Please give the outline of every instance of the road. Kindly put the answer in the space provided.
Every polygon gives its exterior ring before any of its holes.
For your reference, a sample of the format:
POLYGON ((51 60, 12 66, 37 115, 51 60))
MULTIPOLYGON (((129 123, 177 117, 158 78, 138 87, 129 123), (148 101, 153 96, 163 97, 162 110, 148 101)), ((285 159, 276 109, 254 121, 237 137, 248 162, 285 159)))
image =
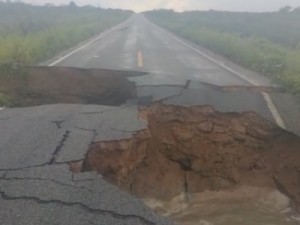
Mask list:
MULTIPOLYGON (((133 70, 146 71, 151 75, 146 78, 136 80, 139 86, 152 85, 180 85, 189 80, 197 82, 203 82, 223 86, 254 86, 275 86, 270 80, 253 72, 240 67, 223 58, 185 40, 183 40, 158 27, 152 23, 142 15, 135 15, 131 20, 92 43, 86 46, 79 51, 64 59, 58 59, 54 64, 58 66, 66 66, 86 68, 101 68, 125 70, 133 70)), ((283 93, 273 92, 266 95, 266 93, 258 94, 260 96, 249 97, 245 110, 252 110, 257 112, 269 120, 274 120, 278 125, 287 129, 295 133, 300 134, 300 118, 299 114, 300 110, 299 103, 290 95, 283 93)), ((233 105, 242 105, 244 100, 233 105)), ((222 101, 218 101, 217 105, 222 105, 222 101)), ((209 96, 205 99, 211 100, 209 96)), ((195 104, 203 103, 198 101, 195 104)))
POLYGON ((132 224, 172 224, 167 219, 161 218, 143 205, 141 201, 121 191, 104 181, 101 176, 94 173, 72 174, 68 166, 70 162, 78 162, 84 159, 90 143, 111 140, 117 140, 131 137, 134 132, 146 128, 147 124, 139 119, 137 103, 148 104, 154 101, 161 101, 165 104, 192 106, 193 105, 210 105, 220 112, 238 112, 253 111, 268 119, 285 126, 289 130, 299 134, 300 108, 292 96, 270 89, 270 93, 244 88, 254 84, 264 86, 274 86, 268 79, 239 67, 216 55, 200 47, 176 37, 153 24, 142 15, 134 15, 131 19, 94 39, 71 51, 67 55, 58 57, 48 65, 55 66, 145 71, 149 75, 129 78, 136 83, 138 97, 121 106, 74 105, 51 105, 17 109, 5 109, 0 111, 0 224, 132 224), (223 88, 237 86, 237 90, 227 90, 223 88))
MULTIPOLYGON (((235 76, 230 72, 203 57, 177 40, 166 32, 153 24, 142 15, 136 15, 128 22, 109 33, 100 39, 86 46, 82 49, 69 57, 55 63, 56 66, 65 66, 85 68, 100 68, 126 70, 141 70, 146 71, 151 74, 156 74, 162 77, 170 76, 186 80, 191 79, 211 83, 218 85, 246 85, 250 83, 235 76)), ((260 83, 263 85, 268 85, 268 80, 261 78, 260 83)))

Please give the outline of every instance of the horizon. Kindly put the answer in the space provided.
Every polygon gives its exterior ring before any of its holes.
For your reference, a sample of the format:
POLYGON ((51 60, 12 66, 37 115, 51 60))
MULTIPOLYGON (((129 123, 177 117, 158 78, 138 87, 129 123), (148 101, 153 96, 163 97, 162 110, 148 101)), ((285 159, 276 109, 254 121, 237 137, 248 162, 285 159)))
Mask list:
MULTIPOLYGON (((116 0, 112 2, 108 0, 89 0, 85 1, 81 0, 74 0, 75 4, 79 6, 91 5, 96 7, 118 9, 131 10, 137 13, 141 12, 154 10, 161 9, 170 9, 181 12, 184 11, 206 11, 213 10, 218 11, 241 12, 272 12, 277 11, 281 8, 285 6, 290 6, 293 8, 300 7, 300 2, 297 0, 266 0, 264 1, 254 0, 250 3, 245 5, 242 0, 204 0, 200 2, 197 0, 189 0, 185 1, 177 0, 161 0, 145 1, 142 3, 138 0, 116 0)), ((58 6, 63 5, 67 5, 72 1, 66 0, 22 0, 22 2, 34 5, 41 5, 52 4, 58 6)))

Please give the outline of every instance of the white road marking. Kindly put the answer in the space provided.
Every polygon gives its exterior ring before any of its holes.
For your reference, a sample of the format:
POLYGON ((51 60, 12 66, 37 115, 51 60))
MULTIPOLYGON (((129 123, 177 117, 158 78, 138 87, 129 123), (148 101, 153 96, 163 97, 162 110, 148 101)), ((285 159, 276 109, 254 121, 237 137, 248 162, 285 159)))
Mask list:
POLYGON ((118 25, 117 25, 102 33, 98 36, 90 41, 84 44, 76 49, 65 55, 56 60, 48 65, 49 67, 54 66, 66 59, 68 58, 79 51, 82 50, 95 42, 101 39, 107 35, 123 26, 126 22, 127 23, 130 19, 126 21, 118 25))
MULTIPOLYGON (((166 32, 171 37, 190 49, 197 53, 206 58, 212 62, 223 68, 242 79, 246 81, 255 86, 259 86, 259 84, 246 77, 246 76, 240 73, 225 65, 224 62, 220 62, 216 60, 210 56, 204 53, 198 49, 190 45, 181 39, 175 36, 169 32, 154 24, 152 25, 156 26, 159 29, 166 32)), ((268 93, 262 91, 262 95, 277 125, 284 129, 288 129, 287 128, 273 101, 271 97, 268 93)))
POLYGON ((66 59, 73 55, 74 54, 90 45, 95 42, 102 38, 109 33, 105 33, 101 35, 87 43, 78 48, 74 50, 62 57, 57 60, 56 60, 48 65, 49 67, 54 66, 66 59))
POLYGON ((262 94, 266 102, 268 107, 272 114, 272 115, 276 122, 278 126, 279 126, 284 129, 288 129, 287 128, 285 124, 276 107, 271 97, 268 93, 264 92, 262 92, 262 94))

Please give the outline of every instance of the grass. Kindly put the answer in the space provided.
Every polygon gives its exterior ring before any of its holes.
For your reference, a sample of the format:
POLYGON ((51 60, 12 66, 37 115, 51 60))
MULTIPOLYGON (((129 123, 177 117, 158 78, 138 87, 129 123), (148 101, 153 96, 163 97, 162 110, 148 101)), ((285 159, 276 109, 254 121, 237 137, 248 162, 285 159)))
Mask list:
POLYGON ((218 30, 210 27, 205 27, 195 24, 187 25, 181 18, 181 13, 172 13, 172 16, 167 17, 164 15, 165 11, 159 12, 149 12, 147 15, 152 21, 159 25, 184 38, 200 45, 210 50, 223 56, 244 67, 252 70, 269 77, 282 85, 290 92, 297 95, 300 95, 300 50, 296 48, 291 48, 261 37, 255 36, 243 36, 237 33, 218 30))

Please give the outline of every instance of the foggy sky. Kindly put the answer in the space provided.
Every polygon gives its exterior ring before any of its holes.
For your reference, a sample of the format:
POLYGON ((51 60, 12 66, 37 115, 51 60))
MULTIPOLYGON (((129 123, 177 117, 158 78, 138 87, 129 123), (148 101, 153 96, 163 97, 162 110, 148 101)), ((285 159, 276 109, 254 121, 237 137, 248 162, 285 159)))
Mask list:
MULTIPOLYGON (((138 12, 148 10, 162 8, 166 8, 173 9, 178 11, 187 10, 207 10, 212 9, 217 10, 240 11, 277 11, 280 7, 288 5, 296 7, 296 6, 300 6, 300 0, 73 0, 79 5, 85 5, 89 4, 103 7, 104 8, 114 8, 131 9, 138 12)), ((37 4, 41 4, 50 3, 58 5, 63 4, 67 4, 71 0, 22 0, 25 2, 37 4)))

